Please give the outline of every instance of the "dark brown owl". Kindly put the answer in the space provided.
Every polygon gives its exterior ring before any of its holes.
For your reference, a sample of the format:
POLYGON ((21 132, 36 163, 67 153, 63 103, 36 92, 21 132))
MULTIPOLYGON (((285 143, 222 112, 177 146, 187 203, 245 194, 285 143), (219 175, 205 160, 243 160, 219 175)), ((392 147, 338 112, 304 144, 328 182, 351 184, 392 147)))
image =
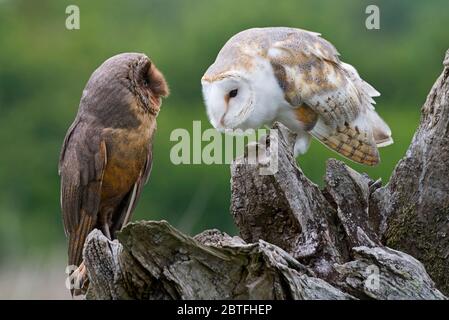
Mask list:
POLYGON ((164 77, 146 55, 137 53, 123 53, 106 60, 91 76, 83 92, 76 118, 66 134, 60 157, 59 172, 61 179, 61 205, 65 232, 68 238, 68 265, 80 267, 76 270, 85 276, 85 271, 82 261, 82 252, 86 237, 95 228, 99 228, 109 239, 114 239, 116 232, 129 221, 143 188, 150 174, 152 162, 152 140, 156 127, 156 118, 160 109, 161 97, 168 96, 168 88, 164 77))

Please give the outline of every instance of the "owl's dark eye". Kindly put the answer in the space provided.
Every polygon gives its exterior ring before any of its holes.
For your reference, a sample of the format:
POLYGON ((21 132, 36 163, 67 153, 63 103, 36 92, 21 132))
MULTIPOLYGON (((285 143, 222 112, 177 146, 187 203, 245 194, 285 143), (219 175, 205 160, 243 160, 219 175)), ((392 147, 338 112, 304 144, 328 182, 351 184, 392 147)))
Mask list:
POLYGON ((232 98, 236 97, 238 93, 238 89, 233 89, 235 90, 231 90, 229 93, 229 97, 232 98))

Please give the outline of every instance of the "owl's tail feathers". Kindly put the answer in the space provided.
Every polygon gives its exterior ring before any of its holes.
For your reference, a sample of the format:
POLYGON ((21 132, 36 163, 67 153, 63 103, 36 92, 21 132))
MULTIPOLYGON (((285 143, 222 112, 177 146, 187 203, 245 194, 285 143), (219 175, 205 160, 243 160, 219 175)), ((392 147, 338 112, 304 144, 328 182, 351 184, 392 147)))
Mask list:
POLYGON ((335 129, 328 126, 320 119, 309 133, 316 138, 326 146, 353 161, 362 164, 373 166, 379 163, 380 159, 376 143, 371 132, 363 130, 356 125, 352 124, 346 124, 335 129))
POLYGON ((83 250, 86 239, 91 230, 93 230, 95 223, 95 217, 86 213, 83 209, 80 220, 76 230, 72 231, 69 235, 68 248, 68 263, 72 268, 80 265, 83 259, 83 250))
POLYGON ((394 143, 391 130, 384 120, 379 116, 375 110, 369 110, 366 115, 367 123, 368 128, 371 128, 375 142, 376 142, 377 147, 385 147, 394 143))
POLYGON ((69 276, 71 285, 72 285, 70 289, 72 296, 80 295, 85 293, 85 288, 88 283, 87 272, 83 262, 83 250, 85 241, 90 231, 94 228, 95 222, 95 218, 84 211, 83 210, 78 224, 77 229, 69 233, 68 250, 68 265, 70 268, 69 276))

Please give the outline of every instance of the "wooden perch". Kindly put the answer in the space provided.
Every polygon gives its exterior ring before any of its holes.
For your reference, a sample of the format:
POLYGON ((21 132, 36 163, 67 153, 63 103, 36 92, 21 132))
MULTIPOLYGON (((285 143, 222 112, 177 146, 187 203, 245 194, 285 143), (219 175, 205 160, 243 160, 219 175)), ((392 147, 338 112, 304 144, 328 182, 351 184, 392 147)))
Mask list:
POLYGON ((232 237, 217 230, 208 230, 192 238, 183 234, 165 222, 143 221, 128 224, 120 233, 117 240, 111 242, 97 229, 90 234, 84 247, 84 258, 90 281, 87 298, 96 299, 400 299, 446 299, 443 293, 449 293, 449 71, 447 65, 431 91, 422 109, 421 123, 406 155, 398 164, 388 185, 382 187, 380 182, 358 173, 341 162, 333 159, 328 161, 323 191, 304 175, 292 155, 293 135, 282 125, 275 125, 279 138, 265 137, 263 143, 247 146, 247 153, 231 165, 231 212, 241 235, 232 237), (261 149, 268 158, 272 149, 265 147, 277 142, 278 170, 272 175, 260 175, 260 169, 268 166, 267 161, 249 162, 250 148, 261 149))
POLYGON ((444 70, 432 88, 421 111, 421 118, 419 127, 404 158, 399 162, 392 176, 388 185, 373 194, 373 210, 382 216, 380 231, 386 245, 411 254, 422 262, 433 279, 444 293, 449 295, 449 49, 444 60, 444 70))
POLYGON ((109 242, 98 229, 90 234, 85 249, 86 263, 91 281, 90 297, 98 299, 122 299, 126 298, 139 299, 350 299, 351 296, 332 286, 323 280, 313 276, 311 271, 280 248, 262 240, 252 244, 247 244, 237 237, 233 238, 216 230, 209 230, 193 238, 184 235, 165 222, 144 221, 128 224, 119 237, 119 241, 109 242))

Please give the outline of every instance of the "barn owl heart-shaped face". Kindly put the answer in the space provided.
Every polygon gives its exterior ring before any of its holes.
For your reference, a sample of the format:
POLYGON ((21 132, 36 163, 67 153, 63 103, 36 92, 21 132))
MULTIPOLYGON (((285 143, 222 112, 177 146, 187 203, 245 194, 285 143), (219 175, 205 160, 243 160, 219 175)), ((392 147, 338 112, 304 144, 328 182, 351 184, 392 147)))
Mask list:
POLYGON ((203 96, 209 118, 211 123, 217 130, 222 131, 226 129, 257 129, 264 125, 271 125, 278 115, 280 110, 285 104, 284 93, 281 89, 274 75, 273 68, 268 60, 260 57, 252 57, 250 65, 241 65, 236 64, 231 67, 227 67, 227 71, 221 72, 223 66, 218 59, 206 72, 202 79, 203 96))
POLYGON ((209 119, 211 123, 217 130, 222 131, 226 129, 248 129, 246 122, 254 111, 255 104, 253 90, 249 82, 243 77, 235 75, 223 76, 218 80, 212 81, 202 78, 202 84, 203 94, 209 119))

